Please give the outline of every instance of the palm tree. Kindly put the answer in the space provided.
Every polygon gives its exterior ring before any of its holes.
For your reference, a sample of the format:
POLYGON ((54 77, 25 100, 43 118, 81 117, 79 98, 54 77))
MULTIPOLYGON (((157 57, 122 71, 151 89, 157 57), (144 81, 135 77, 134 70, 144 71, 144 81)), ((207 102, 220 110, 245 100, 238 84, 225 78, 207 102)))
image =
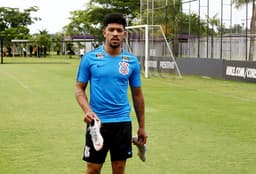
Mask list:
POLYGON ((233 0, 232 2, 236 5, 234 6, 238 8, 240 7, 247 4, 248 3, 252 2, 252 14, 250 26, 250 40, 249 57, 249 61, 253 61, 253 52, 255 43, 255 39, 254 35, 256 32, 255 19, 256 21, 256 15, 255 2, 256 0, 233 0))
POLYGON ((213 36, 217 34, 216 33, 215 29, 221 28, 219 27, 221 26, 220 23, 221 23, 219 19, 217 18, 217 14, 216 14, 211 18, 210 19, 208 15, 207 17, 209 22, 210 28, 209 33, 211 37, 211 58, 213 58, 214 48, 214 41, 213 36))

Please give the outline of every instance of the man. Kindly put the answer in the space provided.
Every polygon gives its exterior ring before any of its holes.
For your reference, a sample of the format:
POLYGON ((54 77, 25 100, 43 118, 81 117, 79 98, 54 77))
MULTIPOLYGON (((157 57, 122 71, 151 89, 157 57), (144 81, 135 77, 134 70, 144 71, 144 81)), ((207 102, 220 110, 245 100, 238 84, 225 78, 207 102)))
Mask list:
POLYGON ((85 113, 84 120, 87 124, 86 143, 83 160, 87 161, 86 165, 86 174, 100 174, 104 161, 109 150, 111 161, 113 174, 124 174, 125 170, 126 160, 132 157, 132 128, 130 113, 130 105, 128 99, 128 87, 130 85, 133 104, 138 123, 137 138, 133 140, 140 150, 145 145, 147 140, 147 135, 145 130, 144 115, 144 99, 141 87, 140 70, 140 66, 137 58, 133 55, 121 47, 122 43, 126 36, 125 25, 126 27, 126 19, 120 14, 115 13, 105 16, 103 23, 103 35, 105 39, 105 43, 101 46, 83 56, 81 60, 77 75, 76 90, 76 98, 84 113, 85 113), (88 98, 86 94, 88 83, 90 83, 90 102, 88 102, 88 98))

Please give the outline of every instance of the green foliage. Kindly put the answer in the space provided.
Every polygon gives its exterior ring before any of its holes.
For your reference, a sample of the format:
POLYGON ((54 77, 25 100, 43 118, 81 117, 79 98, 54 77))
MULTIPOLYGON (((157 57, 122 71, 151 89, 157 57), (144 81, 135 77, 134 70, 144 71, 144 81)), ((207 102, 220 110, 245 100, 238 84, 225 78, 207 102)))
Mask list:
POLYGON ((4 7, 0 7, 0 36, 3 37, 5 45, 9 45, 12 38, 13 39, 27 39, 31 36, 29 36, 29 32, 28 25, 29 25, 33 24, 35 20, 40 20, 40 18, 35 17, 31 18, 31 12, 35 12, 39 10, 39 8, 35 6, 33 6, 21 12, 19 9, 15 8, 4 7))
POLYGON ((76 35, 80 34, 82 35, 86 34, 90 34, 95 36, 97 40, 102 41, 103 39, 101 32, 102 26, 102 21, 104 16, 109 13, 114 12, 118 12, 123 14, 128 17, 130 22, 131 20, 135 18, 139 11, 140 2, 137 0, 111 0, 113 1, 105 0, 92 0, 87 4, 87 8, 83 10, 79 10, 71 12, 71 16, 70 18, 71 22, 65 28, 66 35, 76 35))
POLYGON ((57 33, 51 36, 51 43, 53 46, 54 51, 59 51, 60 53, 62 46, 63 34, 61 33, 57 33))
POLYGON ((255 0, 232 0, 232 3, 236 6, 234 7, 239 8, 247 3, 253 2, 253 4, 255 0))
POLYGON ((250 39, 249 56, 249 61, 253 61, 253 54, 255 47, 255 36, 254 36, 256 32, 256 12, 255 14, 256 7, 255 0, 233 0, 232 3, 235 4, 236 9, 237 8, 239 8, 243 6, 248 5, 248 3, 252 3, 252 13, 250 25, 250 39))
MULTIPOLYGON (((136 0, 91 0, 91 3, 97 5, 99 3, 102 8, 109 9, 112 11, 119 12, 123 14, 132 18, 132 19, 136 17, 136 15, 139 11, 140 1, 136 0)), ((105 12, 104 16, 106 14, 105 12)))
POLYGON ((32 39, 30 40, 33 42, 38 45, 42 46, 43 45, 47 47, 45 48, 50 48, 51 43, 51 39, 50 35, 49 35, 47 30, 42 30, 41 32, 40 30, 38 34, 34 34, 32 39))
POLYGON ((206 29, 207 27, 204 21, 200 20, 198 15, 194 13, 190 14, 183 13, 182 10, 182 1, 180 0, 162 0, 154 1, 154 5, 150 0, 147 4, 145 0, 142 3, 142 11, 141 18, 140 20, 142 24, 157 25, 161 25, 168 40, 172 42, 173 53, 177 56, 179 47, 179 41, 178 41, 180 34, 191 35, 203 35, 206 33, 206 29))

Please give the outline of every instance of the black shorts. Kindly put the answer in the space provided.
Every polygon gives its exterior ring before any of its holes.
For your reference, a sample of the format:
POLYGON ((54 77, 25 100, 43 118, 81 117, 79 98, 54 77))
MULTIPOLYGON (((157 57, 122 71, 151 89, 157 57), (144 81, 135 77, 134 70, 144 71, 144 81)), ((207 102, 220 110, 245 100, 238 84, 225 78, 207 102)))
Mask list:
POLYGON ((96 151, 93 146, 90 133, 89 132, 87 128, 85 140, 86 138, 86 145, 84 149, 83 160, 94 163, 100 163, 100 164, 104 163, 107 155, 108 151, 110 151, 110 155, 111 161, 124 160, 132 157, 132 129, 131 122, 123 122, 119 123, 106 123, 102 124, 100 131, 104 140, 104 144, 102 149, 100 151, 96 151))

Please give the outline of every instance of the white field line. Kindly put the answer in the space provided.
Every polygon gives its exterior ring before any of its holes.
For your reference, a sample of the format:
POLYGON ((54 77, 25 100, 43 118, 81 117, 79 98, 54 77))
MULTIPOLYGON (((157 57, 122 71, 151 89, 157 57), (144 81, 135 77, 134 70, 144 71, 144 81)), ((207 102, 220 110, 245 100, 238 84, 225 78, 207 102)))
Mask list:
POLYGON ((32 89, 28 86, 26 85, 14 75, 10 73, 6 72, 5 72, 7 76, 8 76, 12 79, 14 80, 22 87, 30 93, 32 94, 33 93, 32 89))

